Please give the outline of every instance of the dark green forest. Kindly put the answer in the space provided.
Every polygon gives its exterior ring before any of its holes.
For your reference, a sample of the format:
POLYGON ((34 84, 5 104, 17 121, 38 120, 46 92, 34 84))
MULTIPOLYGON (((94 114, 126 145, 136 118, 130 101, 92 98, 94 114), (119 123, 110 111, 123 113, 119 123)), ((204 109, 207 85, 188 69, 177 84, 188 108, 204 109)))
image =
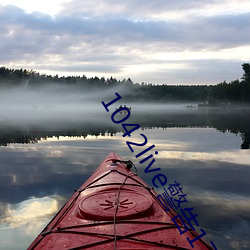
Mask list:
POLYGON ((60 77, 57 75, 53 76, 45 74, 41 74, 33 70, 19 69, 11 69, 3 67, 0 68, 0 87, 5 88, 21 87, 29 89, 33 89, 54 84, 61 84, 81 89, 81 91, 86 92, 90 90, 96 90, 101 91, 107 89, 112 89, 116 87, 121 87, 121 93, 124 101, 128 100, 134 102, 138 101, 157 102, 171 102, 180 101, 201 102, 200 106, 214 106, 238 104, 250 104, 250 64, 247 63, 242 64, 243 74, 242 78, 234 80, 230 82, 225 81, 216 85, 169 85, 165 84, 159 85, 154 85, 151 83, 134 83, 130 78, 121 80, 118 80, 112 77, 105 79, 104 77, 100 78, 96 77, 87 78, 85 75, 79 76, 74 76, 60 77))

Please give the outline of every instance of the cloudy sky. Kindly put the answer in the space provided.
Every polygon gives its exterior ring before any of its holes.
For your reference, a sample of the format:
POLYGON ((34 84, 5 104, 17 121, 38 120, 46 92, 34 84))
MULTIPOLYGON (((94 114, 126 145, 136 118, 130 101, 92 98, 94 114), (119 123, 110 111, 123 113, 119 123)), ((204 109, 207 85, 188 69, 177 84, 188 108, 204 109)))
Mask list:
POLYGON ((241 64, 250 61, 250 0, 244 0, 176 0, 128 0, 124 1, 110 0, 45 0, 41 1, 27 0, 0 0, 0 66, 12 68, 20 68, 33 69, 41 73, 65 75, 77 75, 114 77, 121 79, 130 77, 134 82, 151 82, 155 84, 214 84, 224 80, 228 81, 240 78, 243 74, 241 64))

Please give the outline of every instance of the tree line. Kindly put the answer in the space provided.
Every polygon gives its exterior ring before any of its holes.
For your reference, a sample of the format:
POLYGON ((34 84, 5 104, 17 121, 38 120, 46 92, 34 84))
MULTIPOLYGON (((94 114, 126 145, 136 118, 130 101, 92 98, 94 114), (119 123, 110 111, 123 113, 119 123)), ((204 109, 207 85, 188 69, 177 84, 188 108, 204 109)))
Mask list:
POLYGON ((80 76, 64 76, 60 77, 57 75, 54 76, 45 74, 41 74, 33 70, 19 69, 11 69, 3 67, 0 67, 0 87, 14 87, 35 88, 49 85, 55 83, 80 88, 84 91, 88 91, 93 89, 111 89, 115 87, 124 87, 118 92, 122 94, 124 101, 137 101, 160 102, 185 101, 201 102, 207 105, 213 106, 237 103, 250 103, 250 64, 247 63, 242 64, 243 74, 242 78, 228 82, 224 81, 215 85, 169 85, 165 84, 159 85, 154 85, 151 83, 134 83, 130 78, 121 80, 111 77, 106 79, 103 77, 91 77, 89 78, 84 75, 80 76))

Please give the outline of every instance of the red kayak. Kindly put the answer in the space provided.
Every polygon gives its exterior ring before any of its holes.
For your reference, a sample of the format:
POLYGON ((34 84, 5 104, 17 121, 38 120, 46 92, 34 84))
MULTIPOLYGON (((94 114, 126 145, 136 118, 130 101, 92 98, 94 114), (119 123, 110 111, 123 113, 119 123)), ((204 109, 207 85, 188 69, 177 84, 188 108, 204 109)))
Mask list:
MULTIPOLYGON (((199 235, 190 228, 185 234, 180 235, 180 231, 172 220, 177 214, 173 209, 165 212, 166 208, 158 201, 156 193, 131 169, 132 165, 131 161, 125 161, 115 153, 110 153, 93 174, 74 194, 71 198, 37 237, 28 249, 61 249, 121 249, 126 250, 138 249, 196 249, 214 249, 201 239, 194 240, 199 235), (193 242, 193 248, 188 241, 187 237, 193 242)), ((185 228, 181 220, 177 220, 178 228, 185 228)))

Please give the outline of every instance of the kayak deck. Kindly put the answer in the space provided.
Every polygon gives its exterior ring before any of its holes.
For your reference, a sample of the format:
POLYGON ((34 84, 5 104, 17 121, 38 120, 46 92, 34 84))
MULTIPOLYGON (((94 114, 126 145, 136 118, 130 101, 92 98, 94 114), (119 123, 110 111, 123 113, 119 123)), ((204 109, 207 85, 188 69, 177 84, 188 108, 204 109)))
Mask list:
MULTIPOLYGON (((63 207, 32 243, 28 249, 105 249, 150 249, 214 249, 201 239, 196 240, 192 248, 187 240, 187 236, 191 240, 199 236, 191 229, 182 236, 175 224, 171 219, 177 215, 175 211, 171 209, 166 212, 156 197, 157 195, 146 183, 131 170, 129 162, 126 162, 115 153, 110 153, 104 161, 99 166, 90 178, 76 191, 72 197, 63 207)), ((183 224, 177 220, 180 228, 184 228, 183 224)))

